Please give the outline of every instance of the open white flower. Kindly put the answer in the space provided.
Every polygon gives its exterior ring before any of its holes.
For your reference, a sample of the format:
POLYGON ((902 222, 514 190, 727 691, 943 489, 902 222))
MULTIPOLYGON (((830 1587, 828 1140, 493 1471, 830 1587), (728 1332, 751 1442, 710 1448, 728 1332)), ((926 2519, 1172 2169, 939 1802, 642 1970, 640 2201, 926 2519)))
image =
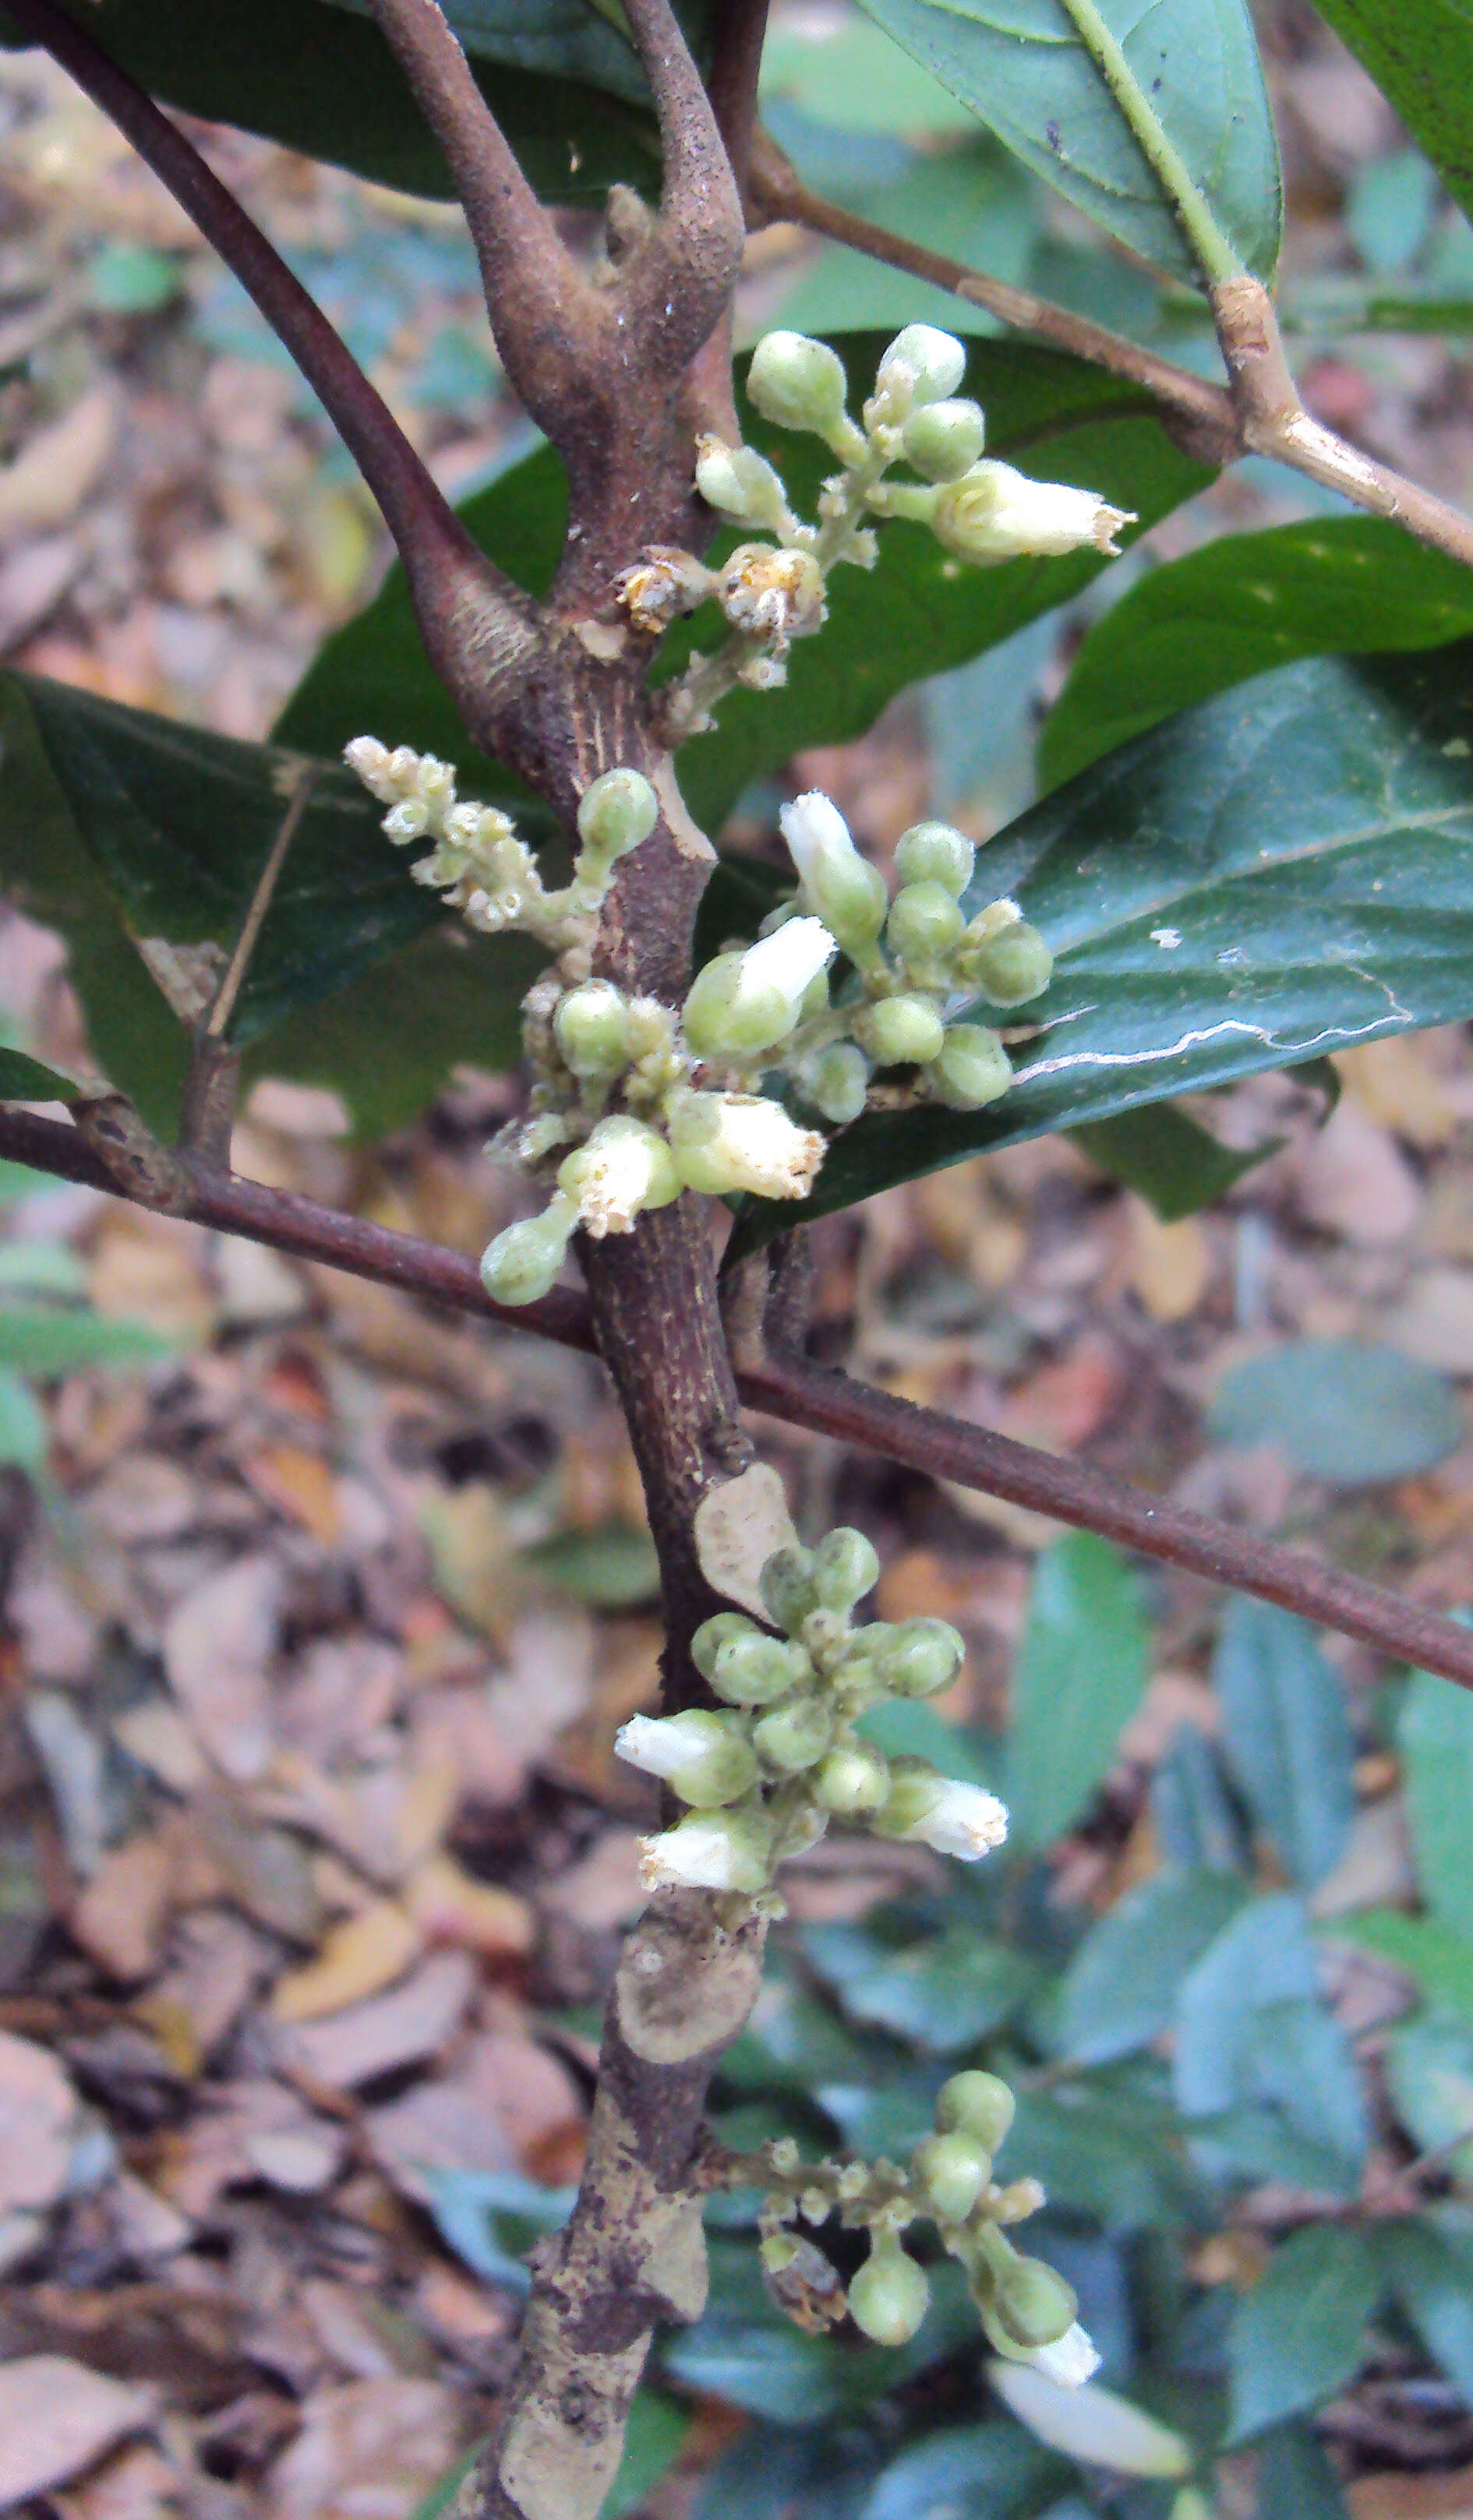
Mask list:
POLYGON ((630 1765, 667 1781, 682 1800, 704 1810, 737 1800, 759 1781, 758 1762, 737 1717, 694 1708, 662 1719, 635 1715, 621 1728, 615 1738, 616 1754, 630 1765))
POLYGON ((809 917, 792 919, 748 949, 718 955, 699 972, 684 1002, 683 1024, 690 1047, 700 1058, 744 1059, 777 1046, 796 1026, 806 992, 836 952, 836 940, 820 919, 809 917))
POLYGON ((938 491, 932 520, 938 539, 959 558, 985 565, 1023 556, 1058 557, 1082 547, 1116 555, 1116 533, 1135 517, 1113 506, 1094 493, 1069 485, 1035 481, 1007 465, 989 459, 938 491))
POLYGON ((893 1765, 891 1792, 875 1825, 888 1837, 931 1845, 935 1850, 966 1862, 978 1861, 1005 1841, 1008 1823, 1007 1810, 997 1797, 978 1786, 942 1777, 921 1762, 897 1760, 893 1765))
POLYGON ((714 1195, 737 1190, 779 1198, 806 1198, 827 1150, 821 1133, 800 1127, 778 1103, 762 1097, 692 1092, 677 1097, 669 1119, 670 1145, 677 1170, 687 1187, 714 1195))
POLYGON ((692 1812, 673 1828, 640 1840, 640 1878, 649 1892, 667 1887, 689 1887, 753 1894, 764 1887, 769 1876, 771 1826, 759 1813, 692 1812))
POLYGON ((614 1115, 599 1122, 584 1146, 566 1158, 559 1171, 559 1188, 577 1199, 579 1220, 592 1238, 632 1231, 639 1213, 667 1203, 679 1194, 682 1184, 667 1143, 657 1131, 630 1115, 614 1115))
POLYGON ((1058 2386, 1072 2389, 1083 2386, 1101 2365, 1101 2357, 1084 2327, 1077 2319, 1060 2339, 1052 2344, 1036 2350, 1031 2359, 1033 2367, 1058 2386))

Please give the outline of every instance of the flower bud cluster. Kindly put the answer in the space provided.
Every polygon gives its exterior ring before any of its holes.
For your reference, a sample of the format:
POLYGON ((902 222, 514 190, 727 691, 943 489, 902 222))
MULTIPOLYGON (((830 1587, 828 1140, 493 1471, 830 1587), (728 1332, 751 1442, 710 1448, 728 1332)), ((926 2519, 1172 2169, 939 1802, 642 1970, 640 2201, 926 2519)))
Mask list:
POLYGON ((848 411, 848 377, 829 344, 786 330, 766 334, 754 350, 746 389, 756 409, 775 426, 818 435, 842 468, 823 484, 815 524, 795 516, 780 474, 757 450, 706 435, 699 441, 695 481, 704 500, 723 518, 773 537, 772 543, 745 542, 716 570, 667 548, 653 550, 621 581, 620 595, 636 629, 657 634, 676 614, 714 599, 731 635, 717 655, 695 654, 667 698, 668 733, 676 741, 710 727, 712 705, 735 684, 765 690, 783 682, 790 643, 817 631, 825 617, 827 573, 840 562, 873 565, 877 548, 870 518, 902 518, 926 524, 950 556, 978 566, 1090 548, 1114 555, 1118 530, 1135 519, 1088 490, 1034 480, 984 454, 985 419, 979 404, 960 395, 966 352, 954 336, 913 323, 889 343, 857 424, 848 411), (897 463, 917 478, 890 480, 897 463))
POLYGON ((791 2138, 769 2143, 759 2163, 735 2158, 727 2173, 733 2182, 759 2181, 766 2191, 760 2223, 761 2264, 767 2288, 778 2305, 806 2328, 834 2324, 848 2313, 864 2335, 887 2346, 907 2345, 919 2329, 929 2305, 930 2285, 924 2269, 902 2244, 900 2235, 918 2219, 934 2223, 943 2247, 964 2267, 968 2289, 989 2341, 1005 2359, 1033 2363, 1059 2386, 1080 2387, 1097 2370, 1100 2359, 1077 2316, 1079 2304, 1071 2286, 1045 2262, 1021 2254, 1006 2233, 1045 2201, 1037 2181, 1025 2178, 1000 2184, 993 2177, 993 2158, 1012 2125, 1016 2103, 1009 2086, 990 2072, 971 2068, 950 2076, 937 2097, 934 2132, 916 2144, 906 2169, 889 2160, 804 2163, 791 2138), (867 2228, 870 2253, 845 2292, 827 2257, 790 2228, 799 2219, 819 2227, 833 2215, 844 2228, 867 2228))
POLYGON ((533 859, 504 811, 458 798, 453 767, 404 745, 392 750, 366 735, 346 744, 344 758, 372 794, 388 807, 382 829, 394 845, 434 844, 409 870, 417 882, 443 891, 448 904, 482 934, 520 929, 559 952, 590 940, 618 860, 650 834, 660 814, 654 788, 637 770, 615 769, 593 782, 580 799, 577 819, 580 843, 569 886, 548 892, 533 859))
POLYGON ((790 1546, 770 1555, 761 1573, 761 1591, 771 1629, 736 1610, 717 1613, 696 1632, 691 1653, 720 1709, 629 1720, 616 1738, 619 1756, 664 1781, 687 1812, 673 1826, 643 1841, 643 1872, 647 1887, 696 1887, 752 1897, 768 1894, 779 1863, 813 1846, 833 1820, 975 1862, 1004 1840, 1007 1815, 995 1797, 976 1786, 945 1778, 921 1758, 889 1757, 855 1731, 855 1718, 891 1698, 925 1698, 951 1684, 963 1660, 963 1641, 947 1623, 927 1617, 853 1626, 855 1606, 878 1579, 878 1559, 861 1532, 840 1527, 812 1550, 790 1546))

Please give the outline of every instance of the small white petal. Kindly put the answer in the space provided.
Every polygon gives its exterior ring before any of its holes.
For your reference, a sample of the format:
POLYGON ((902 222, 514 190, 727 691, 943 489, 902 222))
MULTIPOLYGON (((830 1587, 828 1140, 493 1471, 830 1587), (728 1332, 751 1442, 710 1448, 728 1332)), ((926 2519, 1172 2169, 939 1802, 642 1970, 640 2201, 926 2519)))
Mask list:
POLYGON ((790 920, 747 950, 742 959, 742 985, 758 988, 776 987, 788 1000, 795 1013, 806 990, 818 973, 826 968, 837 949, 836 940, 817 917, 801 917, 790 920))
POLYGON ((847 859, 858 855, 843 815, 827 795, 815 790, 806 792, 780 808, 779 825, 801 878, 808 879, 820 858, 847 859))
POLYGON ((1102 2359, 1087 2332, 1079 2321, 1075 2321, 1063 2337, 1048 2346, 1038 2349, 1033 2358, 1033 2366, 1057 2386, 1072 2389, 1084 2385, 1100 2367, 1102 2359))

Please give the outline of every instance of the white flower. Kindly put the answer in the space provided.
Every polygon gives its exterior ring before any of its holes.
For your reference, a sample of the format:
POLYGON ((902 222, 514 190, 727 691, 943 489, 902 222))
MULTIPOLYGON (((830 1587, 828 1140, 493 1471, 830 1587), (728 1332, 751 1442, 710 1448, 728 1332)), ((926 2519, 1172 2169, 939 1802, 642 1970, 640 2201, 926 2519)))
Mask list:
POLYGON ((691 1812, 674 1828, 640 1840, 640 1877, 649 1892, 667 1887, 690 1887, 755 1893, 767 1885, 771 1827, 756 1815, 715 1812, 691 1812))
POLYGON ((806 992, 819 972, 826 968, 837 949, 836 940, 817 917, 794 918, 745 951, 742 956, 742 991, 775 988, 785 997, 796 1019, 806 992))
POLYGON ((631 1232, 638 1214, 677 1197, 682 1184, 666 1141, 647 1124, 629 1115, 615 1115, 600 1122, 584 1145, 565 1159, 558 1176, 560 1189, 577 1200, 579 1220, 592 1238, 631 1232))
POLYGON ((922 1761, 894 1761, 891 1792, 876 1823, 883 1834, 905 1841, 923 1843, 964 1862, 978 1861, 1006 1840, 1008 1811, 996 1796, 978 1786, 941 1777, 922 1761))
POLYGON ((1101 2365, 1101 2358, 1086 2330, 1077 2319, 1060 2339, 1052 2344, 1036 2350, 1031 2359, 1033 2367, 1059 2387, 1074 2389, 1086 2384, 1101 2365))
POLYGON ((776 1102, 761 1097, 691 1092, 676 1099, 670 1116, 670 1146, 679 1174, 688 1187, 714 1195, 737 1190, 779 1198, 806 1198, 827 1148, 820 1133, 799 1127, 776 1102))
POLYGON ((737 1717, 696 1708, 667 1718, 633 1717, 616 1734, 615 1753, 633 1767, 667 1780, 681 1799, 704 1810, 736 1800, 759 1781, 758 1762, 737 1717))
POLYGON ((1020 556, 1059 556, 1087 547, 1112 555, 1117 553, 1116 532, 1135 518, 1102 500, 1097 494, 1069 485, 1035 481, 1006 464, 985 459, 964 475, 938 490, 932 525, 942 544, 963 560, 993 564, 1020 556))
POLYGON ((859 855, 841 812, 821 791, 808 791, 780 809, 779 823, 802 880, 803 896, 819 913, 840 944, 852 952, 871 946, 887 915, 888 898, 883 877, 859 855))

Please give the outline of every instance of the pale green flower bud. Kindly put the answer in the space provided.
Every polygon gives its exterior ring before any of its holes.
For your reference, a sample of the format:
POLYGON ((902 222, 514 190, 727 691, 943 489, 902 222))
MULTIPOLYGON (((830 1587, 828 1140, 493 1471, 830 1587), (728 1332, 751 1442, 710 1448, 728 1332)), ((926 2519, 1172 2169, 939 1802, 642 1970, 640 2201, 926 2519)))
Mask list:
POLYGON ((960 2131, 930 2136, 916 2145, 912 2158, 912 2176, 919 2192, 939 2222, 949 2224, 964 2223, 991 2175, 991 2156, 975 2137, 960 2131))
POLYGON ((904 1698, 925 1698, 949 1686, 960 1670, 965 1654, 965 1642, 956 1628, 939 1619, 915 1616, 895 1625, 877 1656, 879 1674, 888 1693, 904 1698))
POLYGON ((732 1706, 765 1705, 789 1697, 811 1678, 809 1662, 800 1646, 754 1630, 750 1636, 730 1638, 719 1645, 708 1676, 713 1691, 732 1706))
POLYGON ((892 1783, 886 1804, 874 1822, 878 1832, 906 1842, 923 1843, 964 1862, 978 1861, 1005 1841, 1008 1816, 1000 1801, 983 1788, 940 1776, 922 1759, 898 1759, 892 1762, 892 1783))
POLYGON ((424 800, 416 795, 404 799, 393 806, 384 819, 381 829, 393 844, 401 846, 421 838, 430 830, 431 810, 424 800))
POLYGON ((920 405, 938 402, 954 395, 965 374, 966 354, 962 343, 954 337, 929 325, 918 323, 905 326, 883 352, 877 374, 877 391, 898 402, 904 395, 901 371, 908 377, 908 400, 920 405))
POLYGON ((483 1287, 494 1303, 518 1307, 537 1300, 549 1292, 559 1274, 569 1238, 577 1221, 577 1208, 570 1197, 557 1197, 539 1217, 513 1224, 493 1238, 481 1259, 480 1273, 483 1287))
POLYGON ((797 917, 744 951, 718 955, 698 973, 684 1004, 682 1019, 688 1045, 699 1058, 747 1058, 776 1046, 792 1031, 799 1018, 806 992, 835 952, 835 939, 819 919, 797 917))
POLYGON ((704 1678, 710 1682, 720 1647, 729 1642, 762 1637, 764 1632, 746 1614, 734 1610, 716 1613, 698 1627, 691 1640, 690 1649, 691 1659, 704 1678))
POLYGON ((852 1044, 837 1044, 822 1054, 806 1077, 806 1097, 826 1120, 839 1127, 854 1120, 864 1109, 869 1080, 869 1063, 859 1050, 852 1044))
POLYGON ((684 1886, 753 1895, 766 1887, 769 1878, 772 1838, 772 1824, 760 1806, 733 1811, 693 1812, 668 1830, 641 1840, 640 1875, 646 1890, 684 1886))
POLYGON ((680 1176, 689 1188, 713 1195, 740 1190, 777 1198, 806 1198, 826 1152, 823 1137, 793 1122, 779 1104, 764 1098, 706 1092, 687 1092, 676 1098, 669 1119, 669 1142, 680 1176))
POLYGON ((981 456, 985 440, 985 423, 982 409, 972 400, 948 399, 926 404, 912 411, 903 428, 901 442, 904 455, 925 479, 934 483, 949 482, 965 474, 981 456))
POLYGON ((826 343, 791 331, 780 330, 764 335, 754 349, 747 381, 747 395, 761 416, 778 426, 827 435, 844 417, 849 382, 841 359, 826 343))
POLYGON ((817 1802, 837 1818, 852 1820, 867 1817, 883 1807, 890 1784, 889 1763, 883 1752, 868 1743, 855 1739, 837 1745, 821 1760, 810 1782, 817 1802))
POLYGON ((683 1802, 707 1810, 735 1802, 759 1781, 758 1765, 739 1717, 696 1708, 667 1718, 632 1717, 620 1730, 615 1738, 615 1753, 627 1763, 666 1781, 683 1802))
POLYGON ((1036 998, 1048 985, 1053 970, 1053 955, 1039 931, 1029 922, 1020 918, 997 927, 974 947, 969 946, 960 960, 963 972, 993 1004, 1010 1008, 1036 998))
POLYGON ((936 2104, 936 2125, 944 2133, 961 2132, 973 2137, 988 2153, 995 2155, 1012 2124, 1016 2107, 1014 2093, 999 2077, 979 2069, 968 2069, 951 2076, 943 2086, 936 2104))
POLYGON ((893 951, 905 963, 927 963, 949 953, 964 932, 965 921, 955 897, 937 882, 906 883, 894 897, 887 925, 887 939, 893 951))
POLYGON ((649 836, 659 818, 659 800, 651 782, 632 768, 614 768, 593 781, 580 798, 576 819, 579 835, 588 850, 608 863, 621 857, 649 836))
POLYGON ((872 2240, 870 2256, 849 2286, 849 2308, 855 2324, 873 2341, 893 2348, 907 2344, 917 2334, 929 2304, 929 2284, 923 2270, 909 2257, 893 2234, 879 2233, 872 2240))
POLYGON ((820 1605, 804 1618, 800 1634, 802 1644, 820 1673, 827 1673, 841 1656, 848 1635, 848 1611, 820 1605))
POLYGON ((1032 2352, 1057 2344, 1077 2322, 1078 2299, 1072 2288, 1055 2270, 1036 2258, 1017 2256, 1008 2268, 993 2271, 991 2304, 994 2314, 1012 2343, 1032 2352))
POLYGON ((799 1545, 791 1545, 771 1553, 761 1568, 760 1582, 762 1600, 775 1623, 791 1635, 796 1635, 810 1612, 817 1606, 813 1552, 799 1545))
POLYGON ((915 995, 903 994, 876 1001, 854 1015, 853 1030, 858 1043, 879 1067, 934 1061, 942 1049, 945 1033, 942 1019, 931 1002, 915 995))
POLYGON ((931 1091, 953 1108, 981 1108, 1005 1093, 1012 1083, 1013 1070, 1000 1037, 987 1028, 967 1023, 947 1027, 942 1051, 928 1072, 931 1091))
POLYGON ((985 459, 959 479, 942 486, 931 519, 939 542, 957 557, 986 566, 1023 556, 1053 557, 1089 547, 1117 556, 1116 532, 1136 518, 1102 500, 1097 494, 1067 485, 1036 482, 1004 464, 985 459))
POLYGON ((780 827, 802 880, 803 898, 815 910, 839 944, 848 952, 863 956, 871 949, 884 923, 889 898, 882 875, 862 858, 838 808, 821 791, 810 791, 784 805, 779 812, 780 827))
POLYGON ((974 844, 958 831, 942 821, 926 821, 910 827, 896 843, 895 866, 898 883, 907 886, 920 883, 937 884, 957 900, 963 895, 974 874, 976 852, 974 844))
POLYGON ((599 1122, 587 1141, 565 1159, 558 1172, 559 1189, 576 1200, 579 1220, 593 1238, 631 1231, 639 1214, 667 1204, 679 1194, 683 1185, 667 1141, 646 1123, 630 1115, 615 1114, 599 1122))
POLYGON ((567 1065, 577 1077, 606 1078, 619 1074, 628 1061, 628 1008, 621 992, 608 980, 592 979, 571 990, 559 1003, 554 1017, 554 1035, 567 1065))
POLYGON ((738 520, 777 532, 789 521, 785 487, 773 467, 753 448, 728 445, 713 434, 703 434, 699 440, 695 481, 703 499, 717 512, 738 520))
POLYGON ((834 1713, 819 1697, 807 1695, 773 1709, 760 1718, 753 1728, 752 1740, 764 1765, 781 1775, 797 1775, 814 1766, 831 1746, 835 1729, 834 1713))
POLYGON ((818 1607, 848 1614, 878 1581, 881 1566, 877 1553, 867 1537, 856 1529, 842 1526, 828 1531, 813 1552, 812 1582, 818 1607))

